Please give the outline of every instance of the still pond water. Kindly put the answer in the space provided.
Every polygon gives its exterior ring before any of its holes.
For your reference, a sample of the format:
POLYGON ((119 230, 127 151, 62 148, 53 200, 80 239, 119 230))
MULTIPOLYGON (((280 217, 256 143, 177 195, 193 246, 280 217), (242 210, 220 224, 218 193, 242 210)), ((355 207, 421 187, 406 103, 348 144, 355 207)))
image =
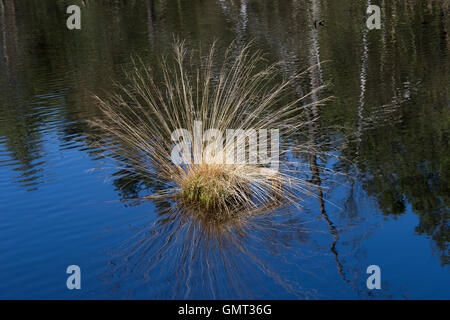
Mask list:
POLYGON ((450 14, 448 1, 430 0, 377 1, 275 0, 209 0, 85 1, 30 1, 0 0, 0 298, 76 299, 237 298, 301 299, 450 298, 449 221, 450 213, 449 80, 450 14), (239 225, 210 226, 181 215, 167 214, 167 203, 129 200, 150 194, 154 187, 151 183, 128 175, 112 160, 104 157, 95 146, 96 134, 86 122, 99 116, 91 97, 112 90, 113 81, 122 82, 134 56, 139 56, 152 66, 161 55, 168 55, 174 37, 185 39, 190 47, 209 46, 215 39, 221 49, 233 42, 237 49, 253 40, 255 49, 263 50, 269 61, 283 61, 281 72, 288 77, 320 62, 320 67, 308 70, 295 87, 299 96, 320 85, 328 85, 325 94, 335 98, 319 109, 318 130, 334 149, 320 157, 320 164, 343 175, 321 176, 323 199, 305 199, 302 209, 287 208, 282 212, 255 217, 239 225), (72 3, 82 7, 82 30, 67 31, 65 9, 72 3), (364 22, 368 3, 381 6, 381 30, 368 30, 364 22), (66 289, 66 268, 74 263, 82 269, 82 290, 66 289), (367 290, 367 267, 373 263, 381 268, 381 290, 367 290))

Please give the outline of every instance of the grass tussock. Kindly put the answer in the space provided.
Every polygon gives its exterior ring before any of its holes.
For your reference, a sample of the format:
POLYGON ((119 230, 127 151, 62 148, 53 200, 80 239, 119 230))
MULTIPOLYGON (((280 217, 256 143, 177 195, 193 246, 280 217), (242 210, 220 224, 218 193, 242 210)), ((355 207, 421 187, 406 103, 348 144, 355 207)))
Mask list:
MULTIPOLYGON (((171 56, 161 61, 159 73, 152 70, 142 61, 135 63, 132 71, 128 74, 129 84, 117 86, 117 91, 104 99, 97 98, 102 115, 100 120, 95 121, 95 125, 105 130, 114 141, 108 150, 114 155, 120 155, 126 162, 131 170, 138 170, 166 187, 149 197, 172 197, 197 210, 221 219, 278 204, 297 203, 304 193, 308 194, 311 184, 306 181, 300 168, 286 156, 289 152, 302 153, 309 152, 307 145, 299 146, 292 143, 291 137, 297 134, 313 120, 305 120, 305 110, 310 107, 301 101, 306 98, 293 95, 292 85, 301 75, 283 80, 278 69, 279 63, 268 64, 261 53, 247 46, 237 52, 231 47, 225 52, 220 64, 216 64, 218 53, 213 45, 206 55, 187 50, 184 42, 175 42, 171 56), (177 164, 171 157, 175 143, 172 135, 175 129, 185 128, 193 137, 197 121, 201 121, 201 134, 213 128, 224 137, 227 129, 243 130, 278 129, 280 138, 278 146, 271 145, 271 137, 262 135, 251 141, 245 136, 239 136, 232 140, 201 140, 197 147, 184 140, 184 146, 192 151, 192 159, 202 159, 201 161, 177 164), (236 151, 236 160, 241 156, 248 161, 230 163, 226 161, 226 153, 240 143, 246 148, 236 151), (250 161, 249 147, 259 150, 268 150, 267 154, 258 154, 257 161, 250 161), (271 151, 279 148, 278 154, 273 158, 271 151), (211 153, 211 145, 216 146, 211 153)), ((317 101, 313 104, 319 104, 324 101, 317 101)))

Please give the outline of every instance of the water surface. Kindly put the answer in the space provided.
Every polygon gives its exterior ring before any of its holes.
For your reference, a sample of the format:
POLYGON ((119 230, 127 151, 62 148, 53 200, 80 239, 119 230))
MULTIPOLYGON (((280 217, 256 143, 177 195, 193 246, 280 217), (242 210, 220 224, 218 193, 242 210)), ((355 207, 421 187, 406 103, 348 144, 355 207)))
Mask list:
POLYGON ((450 235, 449 70, 449 1, 404 1, 235 0, 206 0, 88 1, 30 1, 0 0, 0 298, 76 299, 145 298, 306 298, 311 299, 450 298, 449 239, 450 235), (294 89, 300 96, 319 86, 328 85, 324 96, 333 95, 333 101, 309 111, 320 118, 304 136, 331 155, 303 159, 322 184, 315 192, 324 196, 306 198, 302 209, 289 208, 254 217, 245 223, 215 226, 199 221, 164 202, 128 201, 151 193, 156 187, 152 181, 123 174, 119 163, 104 157, 95 144, 99 135, 85 122, 100 116, 90 96, 111 91, 113 81, 122 82, 134 56, 142 57, 149 65, 157 65, 157 57, 168 54, 174 37, 185 39, 191 48, 208 47, 215 39, 220 50, 234 41, 236 50, 254 40, 254 48, 265 52, 269 62, 282 60, 281 73, 287 78, 323 61, 320 66, 307 71, 294 89), (369 2, 382 8, 382 30, 367 30, 364 13, 369 2), (77 3, 82 7, 82 30, 72 31, 66 29, 66 6, 77 3), (82 290, 67 290, 65 269, 73 263, 82 269, 82 290), (368 290, 366 268, 373 264, 381 266, 382 290, 368 290), (319 167, 331 168, 342 175, 328 177, 319 167))

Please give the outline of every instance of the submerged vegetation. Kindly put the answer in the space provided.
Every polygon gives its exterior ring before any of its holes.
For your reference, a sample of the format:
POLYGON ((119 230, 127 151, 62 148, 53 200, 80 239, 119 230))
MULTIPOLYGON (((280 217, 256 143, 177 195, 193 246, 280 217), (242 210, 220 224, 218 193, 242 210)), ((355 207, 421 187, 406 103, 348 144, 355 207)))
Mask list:
MULTIPOLYGON (((298 98, 292 92, 292 85, 301 74, 283 80, 278 70, 279 63, 267 64, 263 54, 246 46, 236 53, 232 46, 227 49, 221 65, 217 67, 215 58, 218 53, 213 45, 206 56, 196 51, 189 52, 183 42, 175 42, 170 60, 162 59, 162 79, 156 79, 150 69, 141 61, 134 63, 133 71, 128 74, 129 85, 117 85, 118 91, 103 99, 97 97, 104 118, 94 123, 120 142, 120 150, 115 150, 112 154, 122 154, 130 166, 166 186, 148 198, 164 197, 173 198, 216 218, 221 219, 270 206, 297 202, 304 195, 309 193, 311 183, 306 181, 296 162, 289 160, 288 152, 303 153, 310 151, 307 145, 294 145, 289 139, 312 121, 305 116, 304 112, 308 105, 303 102, 306 96, 298 98), (176 141, 187 152, 188 161, 177 162, 172 159, 176 141), (237 134, 223 142, 222 138, 230 129, 234 132, 254 133, 263 129, 271 132, 271 136, 260 134, 252 139, 251 134, 237 134), (193 142, 185 137, 180 140, 173 139, 175 130, 182 130, 189 136, 214 134, 193 142), (233 149, 231 162, 227 157, 233 149), (203 126, 197 130, 199 122, 203 126)), ((313 105, 321 104, 325 100, 316 100, 313 105)))

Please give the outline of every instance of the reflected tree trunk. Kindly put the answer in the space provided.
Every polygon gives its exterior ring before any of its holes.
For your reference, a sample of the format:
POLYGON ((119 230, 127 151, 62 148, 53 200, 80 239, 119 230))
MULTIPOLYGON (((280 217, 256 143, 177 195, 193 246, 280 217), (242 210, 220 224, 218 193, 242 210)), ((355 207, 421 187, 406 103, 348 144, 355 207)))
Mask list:
MULTIPOLYGON (((357 145, 355 160, 357 164, 359 160, 364 120, 365 98, 366 90, 367 72, 369 51, 367 38, 368 34, 368 28, 363 23, 362 38, 362 55, 361 59, 360 80, 360 91, 358 109, 358 121, 356 133, 356 137, 357 145)), ((365 7, 367 8, 370 4, 370 0, 368 0, 365 7)))
POLYGON ((15 5, 14 0, 0 0, 0 29, 2 33, 2 54, 5 66, 7 76, 10 76, 10 69, 15 63, 17 55, 18 44, 17 29, 16 24, 15 5))
MULTIPOLYGON (((338 272, 344 282, 349 282, 346 278, 343 266, 340 260, 337 249, 337 245, 339 238, 338 232, 334 224, 329 217, 326 211, 321 175, 321 169, 318 163, 318 152, 319 146, 317 142, 317 137, 320 127, 318 120, 320 116, 320 109, 318 104, 319 98, 317 93, 313 92, 311 96, 312 101, 309 112, 309 145, 312 146, 312 151, 309 156, 309 160, 311 175, 311 181, 316 187, 321 217, 326 221, 333 239, 330 250, 334 256, 336 263, 338 272)), ((311 28, 310 37, 309 61, 311 66, 317 66, 310 69, 310 82, 312 90, 323 85, 322 72, 320 54, 319 29, 318 27, 311 28)), ((315 25, 317 21, 321 21, 320 14, 320 4, 319 0, 311 0, 311 22, 315 25)))
POLYGON ((154 1, 152 0, 147 0, 147 23, 148 35, 150 46, 153 46, 154 44, 155 37, 154 32, 154 1))

